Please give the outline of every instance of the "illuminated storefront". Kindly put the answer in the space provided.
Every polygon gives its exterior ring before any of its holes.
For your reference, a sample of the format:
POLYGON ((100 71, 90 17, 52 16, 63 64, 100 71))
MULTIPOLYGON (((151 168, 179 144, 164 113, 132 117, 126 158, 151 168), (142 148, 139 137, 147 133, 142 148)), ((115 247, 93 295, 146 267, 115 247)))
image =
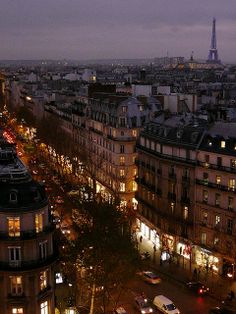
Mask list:
POLYGON ((177 245, 177 253, 185 258, 190 260, 191 256, 191 245, 189 244, 184 243, 180 242, 177 245))
POLYGON ((201 267, 202 267, 207 270, 211 270, 218 273, 219 271, 219 259, 218 257, 213 255, 212 252, 203 248, 197 247, 195 253, 195 262, 201 267))
POLYGON ((150 227, 146 224, 138 219, 137 220, 137 226, 139 226, 139 231, 143 237, 147 238, 149 240, 155 245, 156 249, 160 248, 160 238, 156 230, 150 227))

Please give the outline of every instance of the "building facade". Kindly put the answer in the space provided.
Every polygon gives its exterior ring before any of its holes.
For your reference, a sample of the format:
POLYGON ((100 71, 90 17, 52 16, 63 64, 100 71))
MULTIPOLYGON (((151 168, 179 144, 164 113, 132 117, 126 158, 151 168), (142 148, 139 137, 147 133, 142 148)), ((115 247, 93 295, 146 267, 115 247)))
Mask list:
POLYGON ((153 242, 155 246, 161 250, 161 257, 163 261, 170 258, 177 258, 183 265, 187 263, 196 265, 205 270, 219 273, 229 278, 235 277, 235 249, 236 241, 235 232, 236 214, 235 207, 236 139, 234 134, 236 126, 234 122, 230 124, 222 123, 216 123, 210 126, 206 122, 194 119, 189 120, 186 118, 175 116, 161 123, 149 124, 140 135, 138 146, 138 190, 136 194, 138 202, 138 224, 141 234, 153 242))
POLYGON ((1 135, 0 166, 0 188, 1 192, 0 203, 0 287, 1 314, 51 314, 55 313, 54 299, 54 266, 58 258, 57 254, 54 247, 53 236, 54 226, 52 225, 47 198, 43 186, 34 181, 26 168, 16 154, 15 148, 6 142, 1 135))

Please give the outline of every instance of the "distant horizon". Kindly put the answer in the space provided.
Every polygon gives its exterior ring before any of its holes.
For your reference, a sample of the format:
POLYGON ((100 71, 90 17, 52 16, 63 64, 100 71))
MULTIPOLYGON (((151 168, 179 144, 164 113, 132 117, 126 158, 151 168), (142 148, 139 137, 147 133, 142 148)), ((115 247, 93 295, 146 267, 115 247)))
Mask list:
POLYGON ((210 47, 213 16, 216 18, 216 25, 217 47, 219 58, 224 63, 236 63, 234 52, 236 48, 236 22, 235 18, 236 0, 227 0, 227 6, 220 0, 208 0, 207 2, 190 0, 148 0, 144 1, 132 0, 127 1, 123 0, 118 1, 114 0, 69 0, 23 0, 11 1, 3 0, 1 4, 0 19, 0 35, 1 41, 0 60, 78 60, 82 61, 91 60, 124 59, 151 59, 168 54, 174 56, 183 56, 188 59, 193 51, 196 59, 206 60, 210 47))

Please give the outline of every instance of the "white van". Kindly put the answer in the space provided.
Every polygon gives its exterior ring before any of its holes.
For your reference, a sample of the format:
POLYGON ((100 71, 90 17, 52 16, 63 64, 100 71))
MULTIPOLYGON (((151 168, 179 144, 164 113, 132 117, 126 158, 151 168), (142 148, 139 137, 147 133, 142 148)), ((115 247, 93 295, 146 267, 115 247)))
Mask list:
POLYGON ((154 298, 153 303, 159 311, 160 311, 167 314, 180 314, 180 313, 179 309, 177 309, 173 302, 166 297, 162 295, 159 295, 154 298))

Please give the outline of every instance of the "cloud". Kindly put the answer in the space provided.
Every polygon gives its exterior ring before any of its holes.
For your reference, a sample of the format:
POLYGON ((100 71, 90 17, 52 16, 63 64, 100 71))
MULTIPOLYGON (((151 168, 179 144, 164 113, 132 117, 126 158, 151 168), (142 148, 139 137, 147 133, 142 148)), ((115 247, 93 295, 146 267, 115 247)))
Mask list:
POLYGON ((227 5, 221 0, 196 1, 191 0, 85 0, 2 0, 0 15, 0 33, 2 45, 0 52, 0 58, 41 58, 45 57, 56 58, 62 55, 67 58, 128 57, 151 57, 161 55, 167 51, 171 50, 171 54, 189 56, 193 49, 196 57, 206 57, 209 48, 211 31, 211 23, 214 15, 217 20, 217 27, 218 45, 223 49, 219 55, 234 59, 230 52, 235 50, 235 44, 232 40, 235 36, 236 21, 235 17, 236 7, 236 0, 227 0, 227 5))

